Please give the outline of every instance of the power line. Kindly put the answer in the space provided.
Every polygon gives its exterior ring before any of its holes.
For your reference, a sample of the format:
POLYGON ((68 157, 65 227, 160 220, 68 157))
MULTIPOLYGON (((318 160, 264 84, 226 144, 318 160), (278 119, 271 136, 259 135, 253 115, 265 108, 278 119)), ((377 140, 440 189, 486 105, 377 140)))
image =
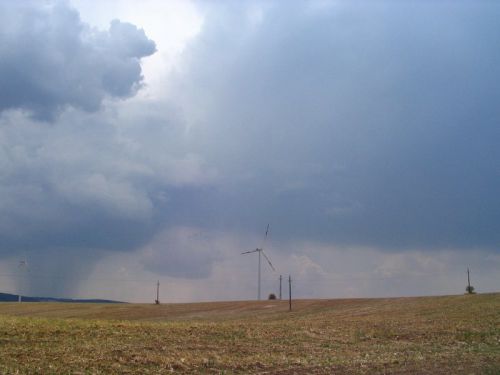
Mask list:
MULTIPOLYGON (((299 277, 295 277, 296 280, 303 280, 304 282, 316 284, 321 283, 343 283, 358 280, 364 280, 368 281, 377 280, 405 279, 416 278, 442 278, 447 276, 440 273, 426 273, 428 274, 400 275, 372 276, 350 276, 342 277, 325 275, 315 279, 308 276, 304 278, 299 277)), ((29 278, 65 279, 71 278, 76 281, 98 281, 121 282, 140 282, 149 283, 154 276, 150 278, 117 278, 101 277, 99 276, 95 277, 91 275, 88 277, 76 277, 57 274, 46 274, 29 272, 29 278)), ((214 283, 227 284, 227 280, 209 280, 196 277, 192 277, 190 278, 176 278, 187 280, 193 282, 214 283)), ((6 277, 23 278, 27 276, 20 273, 0 273, 0 277, 6 277)), ((275 279, 267 278, 262 278, 262 282, 268 284, 273 283, 275 279)))

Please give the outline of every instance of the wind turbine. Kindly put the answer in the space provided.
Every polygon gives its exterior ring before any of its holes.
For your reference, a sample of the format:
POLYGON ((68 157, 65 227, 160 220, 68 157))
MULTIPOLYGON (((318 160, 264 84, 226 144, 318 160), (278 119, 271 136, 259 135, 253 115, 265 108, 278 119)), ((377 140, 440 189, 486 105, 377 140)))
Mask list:
MULTIPOLYGON (((27 271, 28 269, 28 264, 26 256, 25 255, 24 260, 19 261, 18 267, 20 270, 27 271)), ((22 290, 20 289, 18 297, 18 302, 22 302, 22 290)))
POLYGON ((248 254, 257 252, 258 254, 258 300, 260 300, 261 294, 261 255, 264 256, 272 270, 275 271, 275 269, 271 262, 265 253, 263 249, 265 242, 266 241, 269 229, 269 225, 268 223, 266 230, 264 239, 263 243, 261 247, 254 250, 243 252, 242 255, 244 254, 248 254))

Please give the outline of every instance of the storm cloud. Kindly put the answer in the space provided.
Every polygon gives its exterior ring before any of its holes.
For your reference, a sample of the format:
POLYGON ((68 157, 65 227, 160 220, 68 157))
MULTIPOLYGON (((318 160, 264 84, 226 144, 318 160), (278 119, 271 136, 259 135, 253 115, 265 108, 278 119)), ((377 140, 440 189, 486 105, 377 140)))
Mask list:
POLYGON ((82 22, 77 11, 61 1, 54 4, 35 1, 24 1, 20 2, 1 2, 0 7, 0 84, 2 88, 0 95, 0 111, 11 109, 27 110, 35 119, 50 121, 65 108, 70 106, 87 111, 97 111, 106 97, 126 98, 135 94, 142 82, 140 59, 154 53, 156 49, 153 41, 147 38, 143 30, 131 24, 114 20, 107 31, 97 30, 82 22))
MULTIPOLYGON (((249 298, 253 298, 256 260, 239 254, 260 245, 267 222, 272 228, 266 247, 280 274, 293 273, 299 296, 329 296, 333 282, 346 297, 373 295, 387 287, 395 294, 452 292, 461 279, 465 258, 473 268, 484 271, 483 282, 491 288, 498 280, 494 269, 498 266, 500 165, 499 99, 500 53, 498 47, 500 6, 492 2, 420 3, 253 2, 196 4, 204 19, 200 30, 176 58, 175 70, 155 72, 165 61, 158 59, 147 78, 141 76, 141 58, 157 58, 155 43, 146 36, 147 26, 112 20, 107 31, 98 30, 82 21, 77 10, 65 3, 3 2, 0 6, 0 86, 0 260, 12 261, 27 253, 33 268, 26 291, 70 296, 82 285, 100 292, 99 271, 128 279, 167 277, 171 295, 181 299, 238 298, 241 280, 249 298), (401 277, 402 283, 374 287, 373 279, 401 277), (154 96, 146 90, 154 84, 154 96), (55 277, 36 278, 37 273, 55 277)), ((143 300, 139 286, 115 298, 143 300)), ((270 291, 278 276, 265 269, 263 283, 270 291)))
POLYGON ((500 54, 496 44, 500 31, 497 20, 500 8, 494 3, 396 3, 391 2, 306 4, 296 1, 283 7, 275 3, 262 4, 257 13, 252 6, 241 6, 238 12, 221 7, 208 13, 204 31, 186 54, 189 65, 178 81, 192 124, 192 140, 209 162, 216 164, 226 178, 222 193, 214 197, 225 209, 226 223, 242 229, 260 220, 269 220, 281 228, 281 239, 313 239, 345 246, 371 246, 382 249, 497 248, 500 234, 496 227, 500 217, 500 202, 497 198, 500 182, 499 86, 494 82, 500 75, 500 54))
POLYGON ((140 59, 155 53, 155 43, 146 37, 144 31, 131 24, 113 20, 108 31, 99 31, 82 22, 77 11, 64 2, 42 4, 38 2, 1 3, 2 9, 0 79, 2 86, 0 128, 0 258, 7 261, 28 257, 30 266, 29 280, 23 287, 24 292, 63 295, 74 292, 81 279, 107 251, 131 251, 150 241, 164 225, 172 211, 167 203, 184 195, 181 189, 207 184, 213 177, 213 168, 203 168, 203 160, 197 155, 183 151, 181 122, 167 104, 136 102, 109 101, 103 105, 106 98, 131 98, 142 85, 140 59), (51 126, 39 126, 49 121, 51 126))

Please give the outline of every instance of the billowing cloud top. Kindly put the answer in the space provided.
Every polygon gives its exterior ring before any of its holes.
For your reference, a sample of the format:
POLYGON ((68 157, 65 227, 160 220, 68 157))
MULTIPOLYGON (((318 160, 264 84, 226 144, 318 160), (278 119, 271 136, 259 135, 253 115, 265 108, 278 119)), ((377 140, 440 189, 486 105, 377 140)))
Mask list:
POLYGON ((122 98, 133 95, 140 86, 142 78, 141 74, 140 59, 155 53, 155 43, 146 37, 144 31, 131 24, 114 20, 108 31, 99 31, 80 21, 78 12, 63 2, 48 5, 37 1, 24 1, 20 2, 0 2, 0 88, 0 111, 11 109, 21 109, 29 111, 34 118, 48 121, 53 119, 64 108, 70 106, 89 111, 97 110, 106 96, 122 98))

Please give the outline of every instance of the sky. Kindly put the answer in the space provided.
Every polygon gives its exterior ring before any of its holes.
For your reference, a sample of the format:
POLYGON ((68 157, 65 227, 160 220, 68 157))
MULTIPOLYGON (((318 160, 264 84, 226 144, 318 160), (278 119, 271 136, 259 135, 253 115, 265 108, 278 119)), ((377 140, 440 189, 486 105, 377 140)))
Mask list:
MULTIPOLYGON (((257 295, 257 254, 240 254, 262 246, 277 270, 262 264, 262 297, 279 292, 279 276, 291 277, 296 298, 336 298, 460 294, 465 292, 468 267, 477 292, 498 292, 500 284, 500 125, 500 48, 500 4, 489 1, 369 1, 245 1, 241 2, 88 0, 4 2, 0 3, 0 292, 61 297, 114 299, 135 302, 154 302, 158 280, 164 302, 255 299, 257 295)), ((283 294, 288 293, 288 284, 283 282, 283 294)))

